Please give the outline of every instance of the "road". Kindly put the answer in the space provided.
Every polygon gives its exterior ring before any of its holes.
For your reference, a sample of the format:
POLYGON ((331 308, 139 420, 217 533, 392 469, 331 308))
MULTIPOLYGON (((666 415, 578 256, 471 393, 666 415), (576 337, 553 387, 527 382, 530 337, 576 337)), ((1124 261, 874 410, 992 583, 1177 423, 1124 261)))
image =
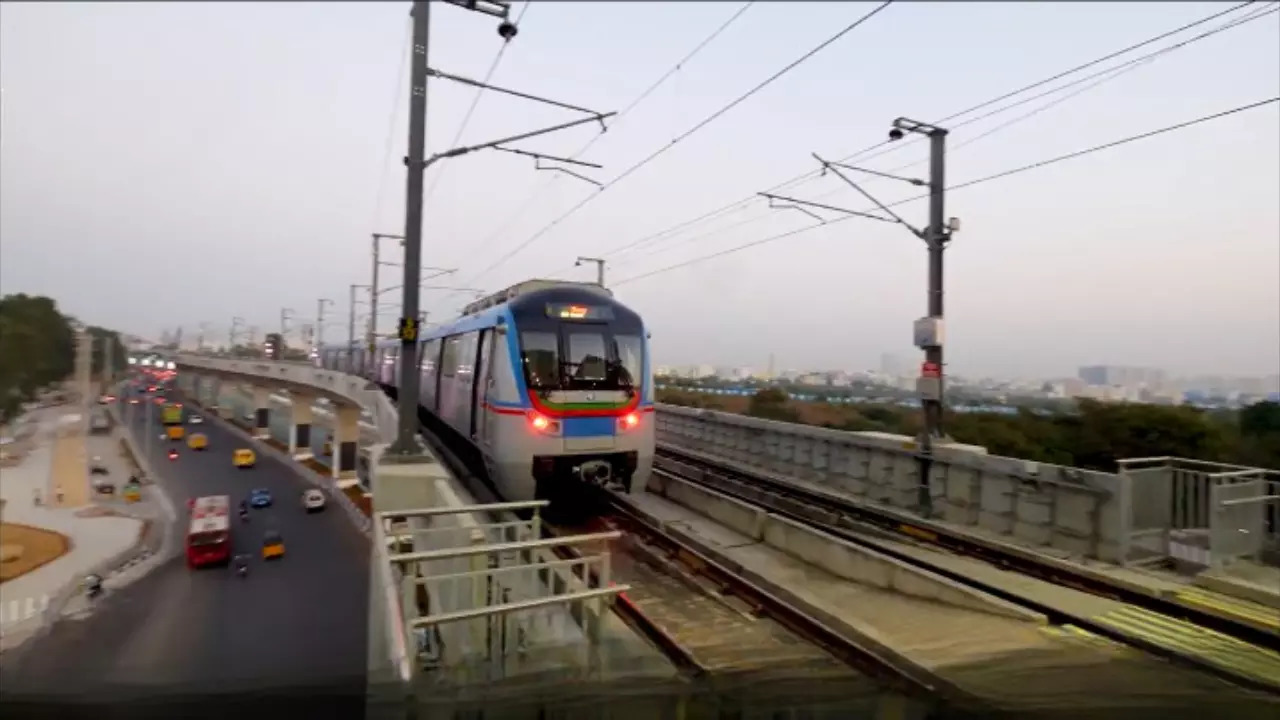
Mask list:
POLYGON ((235 551, 256 557, 245 579, 224 568, 190 571, 180 557, 169 561, 136 582, 102 598, 87 619, 63 619, 45 635, 0 662, 2 695, 56 694, 109 698, 138 694, 267 691, 299 686, 365 690, 369 544, 337 506, 309 516, 301 510, 300 495, 306 484, 280 462, 260 454, 257 467, 239 471, 231 465, 231 451, 246 444, 225 427, 206 418, 205 426, 189 426, 207 435, 210 449, 198 453, 181 446, 179 460, 170 462, 164 454, 171 445, 158 440, 159 424, 144 429, 145 414, 134 412, 135 429, 153 433, 150 462, 181 513, 189 497, 228 493, 236 502, 254 487, 270 488, 276 499, 274 507, 253 511, 248 525, 232 520, 235 551), (286 541, 287 557, 268 563, 260 560, 260 540, 266 528, 278 529, 286 541))

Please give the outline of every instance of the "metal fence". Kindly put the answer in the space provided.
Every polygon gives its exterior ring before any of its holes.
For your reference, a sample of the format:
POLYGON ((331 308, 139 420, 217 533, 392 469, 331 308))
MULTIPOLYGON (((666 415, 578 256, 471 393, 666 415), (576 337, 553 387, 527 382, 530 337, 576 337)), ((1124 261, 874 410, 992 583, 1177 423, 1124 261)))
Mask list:
POLYGON ((1221 568, 1242 560, 1277 565, 1276 553, 1280 553, 1280 471, 1174 457, 1130 458, 1118 461, 1129 499, 1129 519, 1124 557, 1126 564, 1142 566, 1175 562, 1199 568, 1221 568))
POLYGON ((599 639, 600 626, 614 596, 631 588, 610 581, 610 553, 585 551, 573 558, 558 558, 554 548, 591 546, 620 537, 617 531, 543 539, 538 509, 547 504, 543 501, 384 511, 376 516, 374 537, 389 656, 403 683, 430 674, 435 681, 456 684, 487 682, 507 675, 531 645, 554 638, 589 646, 599 639), (479 521, 493 513, 508 513, 518 510, 533 510, 531 520, 479 521))

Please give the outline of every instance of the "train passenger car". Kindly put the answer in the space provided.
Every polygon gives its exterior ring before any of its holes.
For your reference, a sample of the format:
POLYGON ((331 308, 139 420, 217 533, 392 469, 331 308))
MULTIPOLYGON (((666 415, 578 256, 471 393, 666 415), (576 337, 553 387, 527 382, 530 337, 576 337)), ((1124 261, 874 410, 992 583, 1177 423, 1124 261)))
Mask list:
MULTIPOLYGON (((571 495, 581 481, 632 491, 642 489, 651 472, 655 438, 654 395, 646 329, 639 315, 614 299, 611 292, 594 284, 532 280, 474 303, 454 322, 423 333, 420 346, 421 407, 479 454, 496 489, 508 500, 547 499, 556 504, 571 495)), ((379 343, 370 366, 380 369, 363 375, 394 388, 399 377, 398 342, 379 343)), ((321 353, 326 366, 341 369, 342 349, 321 353)))

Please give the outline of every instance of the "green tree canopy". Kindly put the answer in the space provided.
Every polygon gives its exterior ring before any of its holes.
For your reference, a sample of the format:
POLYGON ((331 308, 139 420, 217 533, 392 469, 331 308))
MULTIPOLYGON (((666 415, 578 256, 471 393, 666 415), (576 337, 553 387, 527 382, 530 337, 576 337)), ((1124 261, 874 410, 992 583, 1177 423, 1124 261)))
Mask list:
MULTIPOLYGON (((35 398, 38 391, 69 377, 74 372, 76 344, 72 318, 61 313, 52 298, 19 293, 0 297, 0 418, 7 420, 20 409, 22 404, 35 398)), ((95 344, 94 373, 102 372, 103 364, 102 349, 110 346, 116 371, 124 368, 127 362, 125 350, 116 333, 105 328, 89 327, 88 332, 100 341, 95 344)))

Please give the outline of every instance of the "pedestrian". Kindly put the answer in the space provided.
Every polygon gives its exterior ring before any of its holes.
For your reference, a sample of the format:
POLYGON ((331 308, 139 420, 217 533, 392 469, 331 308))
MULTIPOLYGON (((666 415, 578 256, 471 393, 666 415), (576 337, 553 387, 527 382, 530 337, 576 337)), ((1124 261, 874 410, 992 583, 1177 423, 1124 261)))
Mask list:
POLYGON ((59 506, 63 503, 64 496, 64 492, 62 486, 58 484, 55 489, 56 501, 59 506))
POLYGON ((33 488, 33 505, 39 507, 42 503, 41 493, 39 488, 33 488))

